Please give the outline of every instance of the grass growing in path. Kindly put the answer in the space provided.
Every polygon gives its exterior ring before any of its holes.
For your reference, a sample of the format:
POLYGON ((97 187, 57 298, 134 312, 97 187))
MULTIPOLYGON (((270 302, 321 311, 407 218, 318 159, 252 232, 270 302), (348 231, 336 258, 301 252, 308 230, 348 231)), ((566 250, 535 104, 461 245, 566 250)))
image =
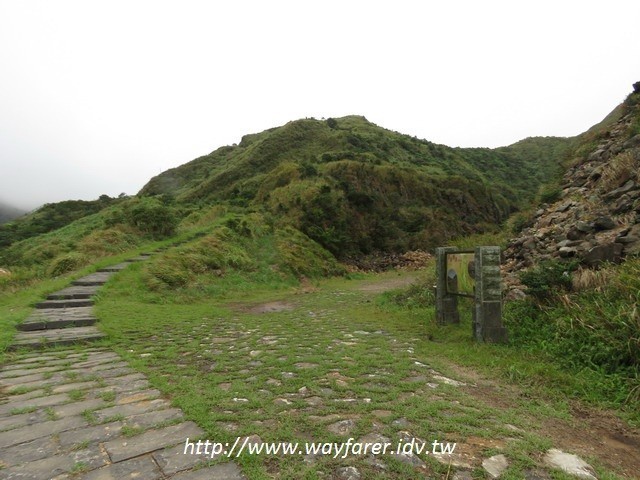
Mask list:
MULTIPOLYGON (((571 376, 529 354, 498 346, 476 345, 469 338, 468 318, 461 326, 435 330, 430 307, 407 309, 379 294, 379 283, 393 285, 404 278, 394 272, 352 280, 345 278, 324 281, 304 292, 290 288, 279 292, 259 285, 243 289, 241 296, 233 297, 228 289, 225 299, 201 298, 188 304, 173 303, 157 304, 142 301, 146 294, 142 283, 137 280, 140 270, 134 268, 114 278, 96 308, 103 329, 109 333, 113 348, 150 377, 150 381, 205 430, 210 440, 233 443, 238 436, 259 435, 264 442, 335 442, 379 436, 395 443, 414 437, 427 441, 457 442, 461 456, 475 459, 468 468, 481 477, 480 460, 496 453, 505 453, 511 464, 503 479, 523 478, 524 472, 538 464, 541 453, 553 446, 563 448, 539 430, 542 419, 563 422, 571 418, 562 385, 571 376), (493 395, 478 395, 486 387, 476 388, 456 370, 450 359, 501 375, 496 388, 514 381, 527 389, 525 395, 506 394, 497 409, 493 395)), ((249 478, 318 478, 348 465, 357 466, 364 478, 422 478, 426 475, 445 478, 450 468, 447 461, 430 454, 410 465, 406 458, 383 456, 384 469, 362 455, 345 457, 243 456, 237 460, 249 478)), ((616 479, 597 458, 590 458, 603 478, 616 479)))

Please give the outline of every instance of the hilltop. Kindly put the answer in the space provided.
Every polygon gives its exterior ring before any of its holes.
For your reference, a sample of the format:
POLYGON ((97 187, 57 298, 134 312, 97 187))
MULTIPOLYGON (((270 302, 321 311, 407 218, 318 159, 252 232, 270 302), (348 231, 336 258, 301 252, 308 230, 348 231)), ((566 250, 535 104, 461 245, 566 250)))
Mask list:
POLYGON ((244 136, 238 145, 223 147, 207 155, 154 177, 140 192, 141 196, 169 195, 181 204, 226 204, 263 210, 280 219, 284 219, 339 257, 369 253, 373 251, 402 251, 418 248, 432 248, 455 237, 494 229, 511 214, 527 205, 535 195, 539 186, 560 173, 560 163, 571 142, 561 138, 530 138, 504 148, 451 148, 384 129, 357 115, 342 118, 322 120, 309 119, 299 120, 256 134, 244 136))

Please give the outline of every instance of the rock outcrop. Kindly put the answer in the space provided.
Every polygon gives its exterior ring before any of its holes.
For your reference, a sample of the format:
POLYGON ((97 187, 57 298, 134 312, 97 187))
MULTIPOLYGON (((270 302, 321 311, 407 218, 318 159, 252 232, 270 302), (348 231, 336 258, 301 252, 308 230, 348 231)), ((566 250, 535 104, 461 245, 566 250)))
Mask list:
POLYGON ((522 289, 518 284, 517 273, 544 260, 579 261, 584 267, 597 268, 605 262, 618 263, 628 256, 640 253, 640 132, 640 92, 636 90, 625 101, 622 116, 615 124, 594 136, 596 142, 587 154, 575 158, 562 179, 560 194, 556 202, 541 205, 531 221, 532 225, 522 230, 518 237, 512 240, 504 253, 504 268, 508 297, 515 298, 522 296, 522 289))

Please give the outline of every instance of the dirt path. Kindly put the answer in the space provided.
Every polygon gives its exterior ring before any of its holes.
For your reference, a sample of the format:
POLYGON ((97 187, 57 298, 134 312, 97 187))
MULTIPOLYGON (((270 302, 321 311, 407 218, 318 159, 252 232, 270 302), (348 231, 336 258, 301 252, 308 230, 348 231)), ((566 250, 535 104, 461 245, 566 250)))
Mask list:
POLYGON ((419 280, 420 276, 418 273, 404 273, 406 274, 400 275, 396 278, 387 278, 377 281, 371 281, 358 287, 358 291, 370 293, 384 293, 384 292, 409 286, 419 280))
MULTIPOLYGON (((630 479, 640 478, 640 430, 631 427, 611 412, 600 410, 576 401, 570 401, 570 418, 566 419, 529 415, 531 431, 550 439, 556 447, 581 456, 597 458, 606 467, 630 479)), ((449 368, 456 373, 456 377, 468 384, 464 388, 465 392, 484 404, 494 408, 519 410, 521 405, 532 402, 544 402, 544 399, 532 397, 517 386, 500 382, 482 375, 471 369, 450 363, 449 368)))

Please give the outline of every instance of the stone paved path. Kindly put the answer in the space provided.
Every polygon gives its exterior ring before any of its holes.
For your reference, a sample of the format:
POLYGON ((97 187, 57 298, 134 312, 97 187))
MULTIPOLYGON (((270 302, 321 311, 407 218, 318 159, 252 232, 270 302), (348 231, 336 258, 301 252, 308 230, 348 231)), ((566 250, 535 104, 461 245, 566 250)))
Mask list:
POLYGON ((207 459, 194 455, 184 455, 184 440, 202 438, 204 432, 194 423, 185 419, 181 410, 173 407, 158 391, 151 388, 144 375, 134 372, 117 354, 105 349, 89 348, 82 352, 73 350, 21 354, 12 364, 0 367, 0 479, 62 480, 67 479, 108 480, 136 478, 146 480, 163 479, 188 480, 245 479, 239 468, 233 461, 211 465, 204 463, 207 459))
MULTIPOLYGON (((159 391, 151 388, 144 375, 135 372, 116 354, 106 349, 88 347, 84 350, 48 351, 18 355, 13 363, 0 367, 0 479, 60 480, 67 479, 107 480, 134 479, 150 480, 159 479, 192 480, 246 479, 234 462, 225 462, 212 465, 202 456, 184 454, 184 441, 202 438, 205 433, 196 424, 185 419, 181 410, 172 407, 159 391)), ((92 314, 92 297, 111 276, 127 267, 132 262, 146 260, 151 255, 143 254, 126 262, 106 268, 74 281, 71 286, 49 295, 23 323, 11 349, 26 348, 45 348, 51 346, 80 343, 105 337, 94 325, 97 319, 92 314)))
POLYGON ((84 343, 100 339, 106 336, 94 326, 97 320, 92 313, 93 297, 102 285, 108 281, 111 276, 125 268, 133 262, 147 260, 151 254, 142 254, 119 264, 108 267, 74 281, 71 286, 49 295, 46 300, 37 304, 36 309, 22 324, 17 327, 20 332, 16 336, 10 349, 15 350, 21 348, 43 348, 48 346, 67 345, 78 343, 84 343))

